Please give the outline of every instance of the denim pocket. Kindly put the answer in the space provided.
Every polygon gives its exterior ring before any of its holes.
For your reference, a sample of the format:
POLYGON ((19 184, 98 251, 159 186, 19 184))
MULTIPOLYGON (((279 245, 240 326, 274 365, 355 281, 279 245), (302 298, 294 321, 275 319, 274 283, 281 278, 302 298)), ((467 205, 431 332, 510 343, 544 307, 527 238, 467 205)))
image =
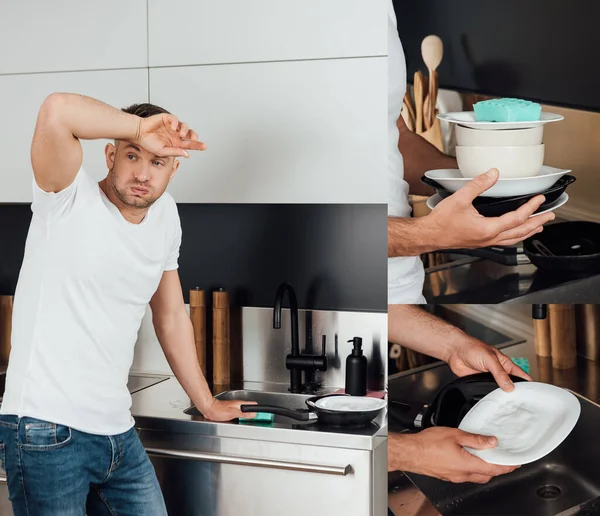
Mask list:
POLYGON ((38 420, 31 418, 24 418, 24 439, 21 439, 20 447, 24 450, 38 451, 57 449, 66 446, 72 440, 72 432, 70 427, 53 423, 38 420))

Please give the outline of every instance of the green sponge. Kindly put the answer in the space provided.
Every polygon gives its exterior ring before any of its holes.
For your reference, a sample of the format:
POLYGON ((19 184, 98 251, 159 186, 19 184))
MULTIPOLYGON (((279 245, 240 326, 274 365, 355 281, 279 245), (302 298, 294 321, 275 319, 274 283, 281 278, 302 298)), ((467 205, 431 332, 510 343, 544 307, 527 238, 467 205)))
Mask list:
POLYGON ((502 99, 494 99, 478 102, 473 106, 475 113, 476 120, 484 122, 527 122, 540 120, 542 110, 541 105, 530 101, 511 98, 504 98, 502 99))
POLYGON ((529 361, 527 358, 519 357, 513 357, 511 360, 528 374, 530 373, 530 370, 529 361))
POLYGON ((249 423, 268 424, 273 423, 274 419, 274 414, 270 413, 258 412, 255 418, 239 418, 239 423, 249 423))

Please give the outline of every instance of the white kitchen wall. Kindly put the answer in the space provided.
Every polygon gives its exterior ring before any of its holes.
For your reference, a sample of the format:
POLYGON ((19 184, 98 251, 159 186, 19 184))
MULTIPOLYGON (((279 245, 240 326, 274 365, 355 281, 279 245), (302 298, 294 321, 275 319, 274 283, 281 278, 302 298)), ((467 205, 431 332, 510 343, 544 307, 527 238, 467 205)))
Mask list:
MULTIPOLYGON (((52 91, 69 91, 93 96, 117 107, 148 100, 168 109, 190 124, 208 145, 208 150, 185 161, 169 189, 178 202, 315 203, 385 203, 387 71, 386 0, 308 0, 302 3, 283 0, 224 0, 217 2, 206 0, 108 0, 92 3, 70 0, 63 2, 1 2, 0 10, 0 105, 4 123, 0 127, 0 202, 31 202, 31 172, 29 148, 39 105, 52 91)), ((102 149, 106 142, 96 142, 85 147, 85 166, 98 181, 107 174, 102 149)))
MULTIPOLYGON (((3 121, 0 127, 0 154, 3 158, 0 162, 0 202, 31 202, 32 188, 32 173, 30 159, 30 149, 39 107, 47 95, 54 91, 72 91, 98 98, 112 105, 122 106, 141 101, 147 101, 148 89, 147 71, 143 69, 8 75, 0 76, 0 111, 3 121)), ((103 149, 107 141, 97 140, 83 142, 84 152, 84 167, 99 180, 107 174, 103 149)))

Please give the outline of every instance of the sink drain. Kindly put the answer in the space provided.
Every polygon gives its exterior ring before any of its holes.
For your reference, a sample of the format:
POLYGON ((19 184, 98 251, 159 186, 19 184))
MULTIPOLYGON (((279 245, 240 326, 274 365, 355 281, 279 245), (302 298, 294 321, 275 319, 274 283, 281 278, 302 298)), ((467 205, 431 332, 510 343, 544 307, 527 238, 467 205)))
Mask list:
POLYGON ((538 488, 536 492, 538 497, 545 499, 555 499, 559 497, 562 493, 562 489, 558 486, 554 485, 545 485, 538 488))

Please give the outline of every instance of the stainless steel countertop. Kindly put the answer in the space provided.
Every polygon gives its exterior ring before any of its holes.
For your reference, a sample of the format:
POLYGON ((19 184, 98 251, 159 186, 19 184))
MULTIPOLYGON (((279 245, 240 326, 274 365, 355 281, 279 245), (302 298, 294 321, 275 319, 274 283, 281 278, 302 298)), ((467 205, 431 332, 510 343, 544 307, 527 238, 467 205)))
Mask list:
POLYGON ((582 303, 600 303, 600 274, 591 274, 586 277, 566 276, 539 270, 532 264, 525 264, 514 266, 502 265, 485 259, 462 257, 459 263, 455 266, 432 272, 426 271, 424 289, 424 294, 428 302, 434 304, 488 304, 508 302, 525 303, 555 303, 559 304, 582 303))
MULTIPOLYGON (((208 436, 255 440, 255 441, 278 442, 364 450, 373 450, 383 443, 387 437, 387 413, 383 412, 371 427, 363 430, 323 427, 315 423, 275 423, 271 426, 264 426, 234 422, 218 423, 205 420, 200 417, 187 414, 183 411, 193 405, 178 380, 173 376, 164 381, 133 394, 131 411, 138 428, 208 436)), ((261 390, 273 392, 285 392, 287 386, 279 384, 260 384, 246 382, 242 388, 249 390, 261 390)))
MULTIPOLYGON (((530 374, 535 381, 541 381, 569 389, 594 402, 600 403, 600 364, 580 357, 576 368, 565 370, 552 369, 551 358, 536 357, 534 342, 529 338, 526 342, 501 349, 507 356, 528 358, 530 368, 530 374)), ((406 399, 413 399, 426 403, 430 403, 439 389, 455 377, 446 364, 428 370, 424 373, 405 372, 394 375, 389 380, 389 399, 400 396, 406 399)), ((388 495, 388 504, 397 516, 439 516, 441 515, 420 491, 404 477, 391 473, 390 478, 391 485, 398 484, 388 495)), ((391 424, 389 431, 398 430, 391 424)))

